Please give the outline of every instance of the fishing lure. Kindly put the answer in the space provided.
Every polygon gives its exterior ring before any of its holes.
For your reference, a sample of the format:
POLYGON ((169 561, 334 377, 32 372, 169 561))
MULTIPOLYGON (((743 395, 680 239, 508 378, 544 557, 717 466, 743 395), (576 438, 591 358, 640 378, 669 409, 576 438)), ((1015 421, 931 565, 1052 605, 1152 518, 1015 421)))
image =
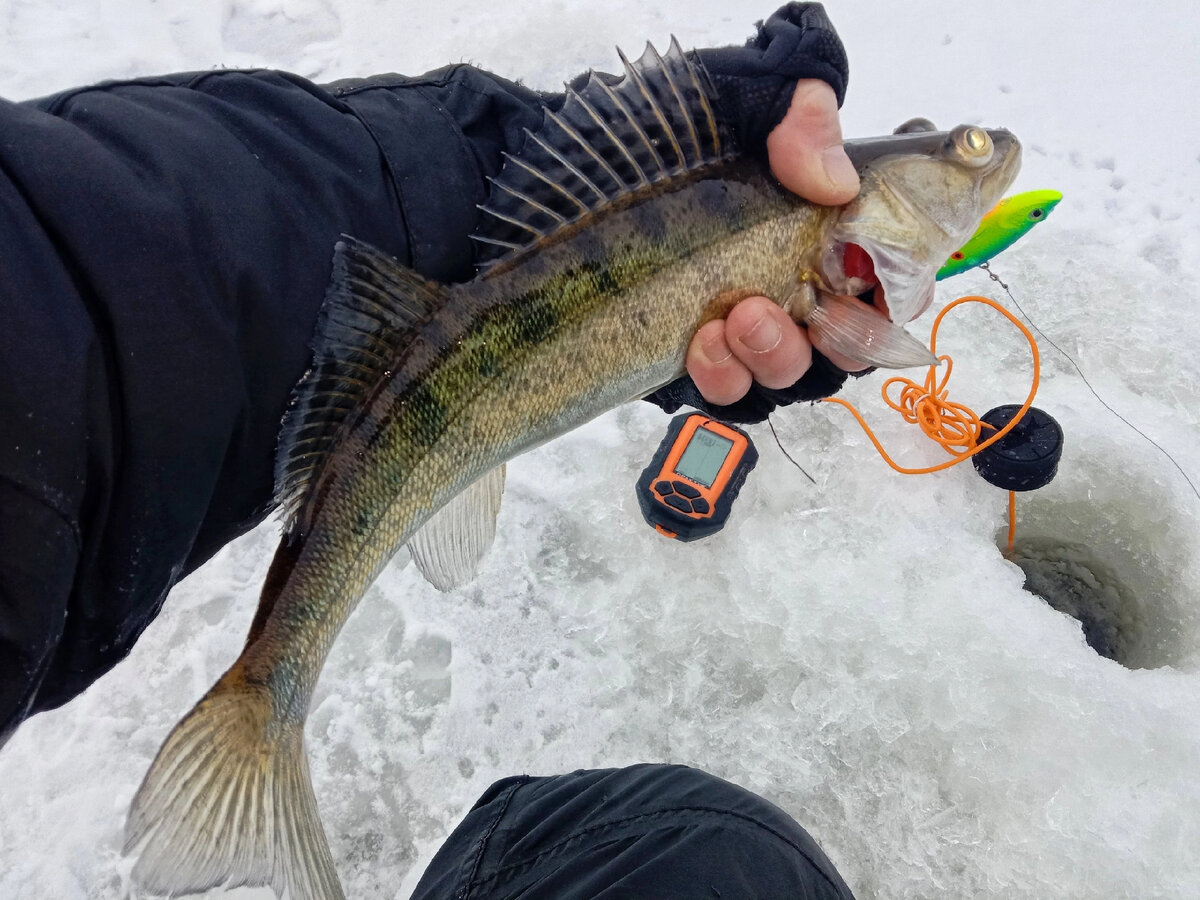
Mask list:
POLYGON ((973 236, 958 250, 953 253, 936 275, 938 281, 961 273, 984 263, 1008 248, 1039 222, 1045 219, 1062 198, 1062 194, 1054 190, 1036 190, 1015 195, 1003 199, 985 215, 973 236))

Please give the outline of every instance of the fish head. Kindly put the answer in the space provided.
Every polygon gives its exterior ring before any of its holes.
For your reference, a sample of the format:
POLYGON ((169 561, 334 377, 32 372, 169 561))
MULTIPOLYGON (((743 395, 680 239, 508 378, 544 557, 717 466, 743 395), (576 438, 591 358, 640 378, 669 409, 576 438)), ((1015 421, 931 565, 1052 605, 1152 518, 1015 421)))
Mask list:
POLYGON ((861 189, 857 198, 839 210, 829 232, 821 263, 823 277, 832 293, 860 295, 875 287, 875 304, 897 325, 914 319, 932 303, 936 274, 949 255, 971 237, 984 215, 992 209, 1015 179, 1020 164, 1021 146, 1011 132, 961 125, 949 132, 919 131, 846 143, 846 149, 860 174, 861 189))

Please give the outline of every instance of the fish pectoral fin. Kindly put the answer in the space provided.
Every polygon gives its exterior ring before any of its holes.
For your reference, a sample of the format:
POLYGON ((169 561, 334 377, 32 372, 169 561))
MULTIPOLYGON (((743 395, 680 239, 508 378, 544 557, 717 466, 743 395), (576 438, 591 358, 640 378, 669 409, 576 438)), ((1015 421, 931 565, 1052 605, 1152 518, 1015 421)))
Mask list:
POLYGON ((487 473, 463 491, 430 518, 407 544, 418 569, 429 582, 441 591, 449 591, 471 580, 494 540, 497 519, 505 481, 505 467, 501 465, 487 473))
POLYGON ((285 724, 271 718, 269 697, 263 688, 246 684, 236 664, 169 734, 134 798, 126 825, 124 853, 140 852, 132 877, 148 891, 171 895, 203 892, 215 886, 269 885, 280 895, 286 889, 291 900, 343 900, 344 896, 319 817, 303 745, 303 723, 285 724))
POLYGON ((936 365, 938 361, 928 347, 890 320, 875 308, 850 297, 820 293, 817 305, 805 321, 811 341, 821 351, 835 351, 852 359, 883 368, 902 368, 927 365, 936 365))

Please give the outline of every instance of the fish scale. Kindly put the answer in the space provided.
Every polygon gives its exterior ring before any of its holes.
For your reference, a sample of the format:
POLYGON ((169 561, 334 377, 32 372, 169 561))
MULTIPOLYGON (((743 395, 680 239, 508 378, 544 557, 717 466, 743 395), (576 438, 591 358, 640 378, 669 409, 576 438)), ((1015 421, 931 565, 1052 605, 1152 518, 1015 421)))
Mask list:
POLYGON ((314 360, 284 418, 277 467, 278 498, 289 517, 244 648, 237 661, 169 735, 134 798, 126 830, 126 849, 141 851, 133 876, 147 890, 180 893, 225 885, 266 884, 296 900, 343 897, 317 808, 303 748, 303 727, 314 687, 333 641, 360 598, 398 548, 408 542, 423 573, 444 586, 468 577, 493 534, 504 461, 678 377, 695 330, 753 293, 767 296, 804 320, 815 342, 825 340, 882 365, 925 360, 929 351, 865 304, 829 293, 849 283, 826 265, 850 242, 860 242, 899 292, 920 289, 1014 176, 1020 147, 1006 132, 965 131, 967 151, 985 141, 989 157, 970 156, 952 132, 943 143, 874 158, 860 167, 865 190, 850 206, 832 209, 808 203, 780 188, 760 157, 740 157, 714 114, 715 100, 708 80, 674 42, 664 58, 650 48, 615 86, 593 75, 500 171, 486 207, 481 274, 466 285, 436 285, 351 237, 337 244, 330 287, 318 323, 314 360))

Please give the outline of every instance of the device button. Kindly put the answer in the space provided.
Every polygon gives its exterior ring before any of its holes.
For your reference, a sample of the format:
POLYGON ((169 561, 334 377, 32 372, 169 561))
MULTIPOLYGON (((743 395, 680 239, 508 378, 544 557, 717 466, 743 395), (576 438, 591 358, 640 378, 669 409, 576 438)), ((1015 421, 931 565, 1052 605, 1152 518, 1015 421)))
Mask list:
POLYGON ((700 491, 688 484, 684 482, 676 480, 672 484, 676 492, 686 497, 691 498, 701 497, 700 491))
POLYGON ((702 498, 697 498, 692 501, 693 510, 697 513, 705 514, 709 512, 710 507, 707 501, 702 498))
POLYGON ((664 502, 668 505, 683 512, 689 513, 693 511, 691 503, 685 498, 673 494, 664 498, 664 502))
POLYGON ((663 496, 670 495, 673 491, 672 484, 665 480, 659 480, 654 486, 654 490, 659 494, 663 496))

